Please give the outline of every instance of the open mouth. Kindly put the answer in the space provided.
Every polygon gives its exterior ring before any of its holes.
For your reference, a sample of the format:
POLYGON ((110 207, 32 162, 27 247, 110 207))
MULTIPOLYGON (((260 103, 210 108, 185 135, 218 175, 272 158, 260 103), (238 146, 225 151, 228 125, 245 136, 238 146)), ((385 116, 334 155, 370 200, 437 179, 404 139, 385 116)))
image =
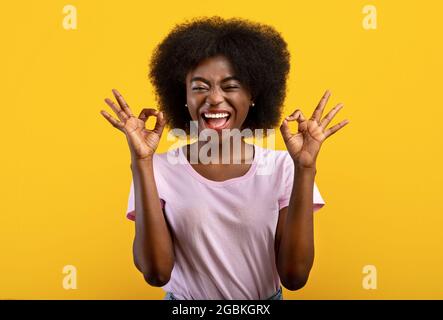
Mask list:
POLYGON ((206 127, 211 129, 220 130, 227 127, 231 116, 232 115, 228 112, 222 111, 224 112, 213 113, 209 113, 205 112, 201 114, 203 120, 206 127))

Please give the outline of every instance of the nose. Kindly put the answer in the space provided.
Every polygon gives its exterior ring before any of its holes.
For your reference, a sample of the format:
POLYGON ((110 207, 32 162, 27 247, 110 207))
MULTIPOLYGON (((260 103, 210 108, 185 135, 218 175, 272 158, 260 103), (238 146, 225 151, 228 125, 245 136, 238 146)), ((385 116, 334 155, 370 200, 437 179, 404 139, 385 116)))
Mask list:
POLYGON ((222 94, 219 89, 220 88, 214 87, 209 91, 208 97, 207 95, 206 103, 210 105, 217 105, 223 102, 224 98, 222 94))

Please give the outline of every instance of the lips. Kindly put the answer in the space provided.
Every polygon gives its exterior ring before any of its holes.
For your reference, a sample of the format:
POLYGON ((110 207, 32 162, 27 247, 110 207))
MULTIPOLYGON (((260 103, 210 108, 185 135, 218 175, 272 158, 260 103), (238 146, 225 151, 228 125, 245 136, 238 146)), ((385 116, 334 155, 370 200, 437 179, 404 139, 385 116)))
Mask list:
POLYGON ((205 128, 207 128, 217 130, 221 130, 228 127, 230 123, 231 116, 231 112, 224 110, 219 110, 221 109, 218 110, 202 111, 200 115, 203 121, 202 121, 205 128), (227 113, 227 116, 223 116, 226 115, 227 113))

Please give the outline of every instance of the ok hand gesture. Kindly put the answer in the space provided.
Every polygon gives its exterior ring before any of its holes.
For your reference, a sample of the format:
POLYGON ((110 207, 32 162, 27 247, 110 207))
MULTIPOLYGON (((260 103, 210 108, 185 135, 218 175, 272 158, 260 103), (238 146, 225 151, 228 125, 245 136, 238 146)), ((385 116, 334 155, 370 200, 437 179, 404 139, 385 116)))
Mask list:
POLYGON ((316 168, 316 160, 322 143, 329 137, 347 124, 350 120, 344 120, 330 128, 326 129, 327 126, 336 114, 343 106, 343 104, 338 104, 321 120, 323 110, 330 96, 330 92, 326 91, 312 115, 310 119, 306 120, 302 113, 299 109, 295 110, 292 114, 284 119, 281 125, 280 130, 286 145, 288 152, 296 164, 304 168, 316 168), (288 122, 297 120, 298 126, 298 131, 295 135, 290 132, 288 122))
POLYGON ((131 110, 122 96, 116 89, 112 89, 113 93, 118 103, 118 106, 110 99, 105 99, 105 101, 111 108, 117 116, 120 121, 119 121, 114 118, 104 110, 100 112, 114 127, 123 132, 126 136, 133 159, 142 160, 152 158, 156 150, 166 123, 163 113, 153 109, 143 109, 137 119, 133 114, 131 110), (149 130, 145 128, 145 124, 150 116, 154 116, 157 118, 155 126, 153 130, 149 130))

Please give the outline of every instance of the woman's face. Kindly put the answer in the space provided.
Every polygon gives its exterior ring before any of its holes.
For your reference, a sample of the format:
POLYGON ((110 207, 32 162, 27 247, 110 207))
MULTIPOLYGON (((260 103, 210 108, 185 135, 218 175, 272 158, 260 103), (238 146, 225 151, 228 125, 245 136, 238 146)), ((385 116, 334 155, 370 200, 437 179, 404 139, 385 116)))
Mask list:
POLYGON ((193 70, 188 73, 186 77, 187 103, 190 115, 193 121, 198 121, 198 131, 209 128, 215 130, 220 134, 222 129, 230 130, 236 128, 241 130, 252 102, 249 90, 236 78, 229 60, 223 56, 215 56, 204 60, 193 70))

